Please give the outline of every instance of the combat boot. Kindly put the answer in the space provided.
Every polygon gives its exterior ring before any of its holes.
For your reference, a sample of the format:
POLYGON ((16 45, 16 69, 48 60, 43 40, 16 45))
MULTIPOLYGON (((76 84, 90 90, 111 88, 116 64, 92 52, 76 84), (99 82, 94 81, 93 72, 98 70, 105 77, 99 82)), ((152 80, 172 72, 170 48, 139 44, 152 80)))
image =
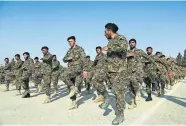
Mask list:
POLYGON ((96 102, 104 102, 104 97, 102 95, 98 95, 98 97, 93 101, 96 102))
POLYGON ((161 96, 160 91, 158 89, 157 94, 156 96, 159 97, 161 96))
POLYGON ((132 109, 137 107, 137 105, 133 103, 130 105, 128 105, 128 109, 132 109))
POLYGON ((104 102, 100 105, 98 106, 102 109, 104 109, 108 108, 109 104, 110 105, 111 98, 108 94, 107 91, 104 95, 104 102))
POLYGON ((76 109, 77 109, 77 105, 76 101, 72 101, 72 103, 70 107, 69 106, 69 110, 76 109))
POLYGON ((31 91, 27 90, 22 94, 22 98, 29 98, 30 96, 30 92, 31 91))
POLYGON ((152 99, 151 94, 148 94, 148 96, 146 100, 144 101, 152 101, 152 99))
POLYGON ((70 89, 69 97, 73 97, 76 93, 76 89, 75 86, 71 86, 70 89))
POLYGON ((52 102, 51 101, 50 96, 46 96, 46 98, 44 102, 44 104, 52 102))
POLYGON ((140 101, 141 100, 139 96, 136 96, 135 99, 136 101, 140 101))
POLYGON ((161 91, 161 96, 164 96, 165 93, 163 88, 161 91))
POLYGON ((124 120, 124 114, 120 112, 118 112, 115 119, 112 121, 112 125, 117 125, 121 124, 124 120))

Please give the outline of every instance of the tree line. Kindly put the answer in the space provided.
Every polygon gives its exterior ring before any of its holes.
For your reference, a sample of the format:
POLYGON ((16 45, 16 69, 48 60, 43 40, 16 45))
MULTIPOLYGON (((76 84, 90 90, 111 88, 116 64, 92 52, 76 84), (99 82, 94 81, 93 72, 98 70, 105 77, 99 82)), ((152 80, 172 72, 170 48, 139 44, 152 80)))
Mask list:
POLYGON ((184 55, 182 56, 183 55, 179 52, 176 58, 177 64, 177 65, 186 67, 186 48, 184 51, 184 55))

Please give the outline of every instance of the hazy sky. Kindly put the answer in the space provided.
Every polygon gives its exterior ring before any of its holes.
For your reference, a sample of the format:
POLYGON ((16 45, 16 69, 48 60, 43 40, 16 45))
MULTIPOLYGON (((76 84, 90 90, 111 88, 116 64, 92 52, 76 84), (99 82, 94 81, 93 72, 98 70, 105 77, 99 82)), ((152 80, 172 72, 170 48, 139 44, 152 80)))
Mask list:
POLYGON ((118 24, 119 29, 118 33, 125 35, 128 39, 135 38, 137 41, 137 47, 144 50, 148 46, 152 46, 154 51, 161 51, 168 56, 170 55, 175 57, 179 52, 183 52, 186 47, 186 2, 0 2, 0 40, 1 44, 0 55, 0 62, 2 63, 4 58, 7 57, 12 58, 17 53, 21 54, 26 51, 30 52, 32 57, 38 56, 41 57, 42 55, 40 50, 42 46, 49 46, 51 54, 55 54, 58 56, 58 60, 62 63, 62 59, 69 47, 69 46, 66 40, 68 36, 74 35, 77 39, 77 44, 83 47, 88 55, 90 55, 93 60, 96 54, 95 51, 95 46, 103 46, 107 44, 107 40, 104 36, 104 27, 106 23, 111 22, 118 24))

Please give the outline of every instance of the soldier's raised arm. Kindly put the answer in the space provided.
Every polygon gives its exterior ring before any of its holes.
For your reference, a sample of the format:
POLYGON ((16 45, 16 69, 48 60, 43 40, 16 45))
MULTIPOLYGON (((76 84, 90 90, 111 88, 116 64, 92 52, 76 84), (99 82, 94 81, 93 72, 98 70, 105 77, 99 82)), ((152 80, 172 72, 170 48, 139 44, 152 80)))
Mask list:
POLYGON ((63 59, 63 62, 66 63, 69 61, 69 55, 70 51, 67 51, 67 52, 63 59))

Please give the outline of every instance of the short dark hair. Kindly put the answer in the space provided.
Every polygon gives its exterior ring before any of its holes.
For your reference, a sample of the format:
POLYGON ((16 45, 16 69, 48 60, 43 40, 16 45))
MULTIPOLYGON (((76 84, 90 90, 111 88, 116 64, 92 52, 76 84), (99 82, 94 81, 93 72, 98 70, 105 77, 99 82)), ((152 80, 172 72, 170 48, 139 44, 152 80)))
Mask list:
POLYGON ((136 44, 136 40, 134 39, 130 39, 129 41, 129 45, 133 40, 136 44))
POLYGON ((105 26, 106 29, 110 30, 114 33, 116 33, 118 30, 118 26, 116 24, 112 23, 107 23, 105 26))
POLYGON ((51 56, 54 57, 56 57, 56 55, 51 56))
POLYGON ((90 56, 86 56, 86 58, 90 58, 90 56))
POLYGON ((43 50, 44 49, 48 50, 50 49, 46 46, 44 46, 40 49, 43 50))
POLYGON ((149 49, 154 49, 152 47, 148 47, 147 46, 146 51, 149 49))
POLYGON ((28 52, 24 52, 23 55, 25 55, 25 54, 29 56, 30 54, 28 52))
POLYGON ((20 55, 18 54, 16 54, 15 57, 19 57, 20 59, 20 55))
POLYGON ((99 49, 101 50, 102 49, 99 45, 98 47, 97 45, 96 50, 99 49))
POLYGON ((68 41, 71 39, 73 39, 75 42, 76 40, 75 36, 71 36, 67 38, 67 42, 68 41))
POLYGON ((4 60, 9 60, 9 58, 5 58, 4 60))
POLYGON ((162 54, 161 52, 157 51, 155 54, 155 55, 162 54))
POLYGON ((37 60, 40 58, 36 57, 35 56, 34 60, 38 59, 37 60))

